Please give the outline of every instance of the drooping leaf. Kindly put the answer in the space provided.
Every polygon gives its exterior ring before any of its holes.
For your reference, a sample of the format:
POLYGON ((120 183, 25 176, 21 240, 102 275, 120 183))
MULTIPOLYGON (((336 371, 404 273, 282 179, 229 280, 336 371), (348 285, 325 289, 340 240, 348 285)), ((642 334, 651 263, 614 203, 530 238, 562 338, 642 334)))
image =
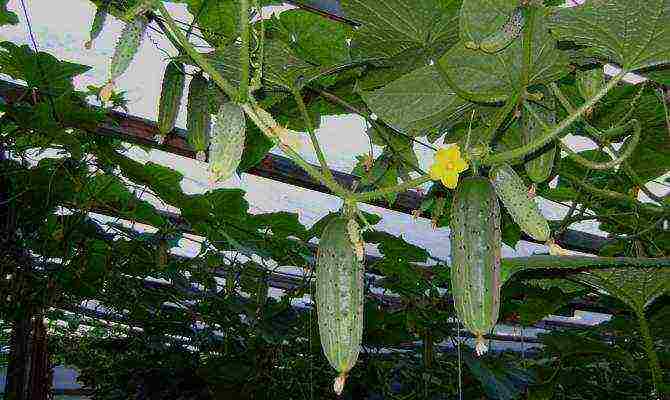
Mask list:
POLYGON ((27 45, 19 46, 10 42, 0 42, 0 73, 6 74, 15 79, 26 81, 29 87, 34 87, 52 96, 58 96, 64 93, 73 91, 72 78, 89 70, 90 67, 65 61, 61 61, 48 53, 40 52, 36 53, 27 45))
POLYGON ((628 269, 623 269, 601 270, 580 273, 577 278, 586 284, 606 291, 613 296, 624 302, 637 312, 643 314, 645 308, 651 304, 655 299, 670 290, 670 268, 632 268, 628 269))
POLYGON ((479 381, 487 395, 490 399, 507 400, 514 400, 519 398, 525 390, 528 385, 534 383, 535 378, 532 372, 492 359, 481 359, 475 358, 467 351, 462 354, 464 360, 470 371, 479 381))
POLYGON ((426 66, 411 72, 373 92, 364 92, 362 96, 368 107, 384 121, 395 128, 412 136, 421 136, 430 130, 450 121, 454 121, 460 117, 470 108, 470 104, 453 93, 434 66, 426 66))
POLYGON ((588 46, 591 54, 597 56, 604 62, 613 62, 619 64, 626 70, 632 70, 670 63, 670 0, 590 0, 577 7, 557 9, 548 22, 552 32, 559 40, 571 41, 579 45, 588 46))
POLYGON ((351 41, 352 59, 357 60, 370 60, 382 68, 367 75, 362 85, 362 89, 382 86, 406 73, 429 64, 431 60, 436 60, 458 40, 458 10, 462 0, 420 0, 409 2, 398 0, 381 1, 343 0, 341 4, 346 17, 358 22, 362 25, 355 29, 351 41))

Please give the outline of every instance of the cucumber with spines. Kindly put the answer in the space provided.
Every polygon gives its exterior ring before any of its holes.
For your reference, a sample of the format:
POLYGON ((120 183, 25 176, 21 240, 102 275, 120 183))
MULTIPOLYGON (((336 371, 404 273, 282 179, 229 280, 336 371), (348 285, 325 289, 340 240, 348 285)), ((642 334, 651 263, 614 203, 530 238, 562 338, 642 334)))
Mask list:
MULTIPOLYGON (((527 175, 533 183, 542 183, 549 179, 554 166, 554 163, 557 152, 557 144, 553 142, 545 147, 541 153, 537 154, 526 162, 524 166, 527 175)), ((543 103, 528 102, 529 107, 541 118, 547 126, 554 126, 556 123, 556 105, 555 98, 550 92, 546 91, 543 94, 543 103)), ((521 127, 522 131, 522 143, 525 145, 533 141, 544 134, 544 130, 542 126, 527 110, 523 110, 522 115, 522 123, 521 127)))
POLYGON ((547 220, 542 215, 537 204, 533 199, 529 197, 528 190, 523 181, 514 170, 512 167, 506 164, 502 164, 490 170, 489 177, 496 193, 513 219, 523 231, 536 240, 544 243, 550 239, 551 233, 547 220))
POLYGON ((167 135, 174 129, 180 106, 183 95, 185 79, 184 66, 180 61, 171 60, 166 66, 163 78, 161 91, 158 108, 158 125, 159 135, 158 140, 161 144, 167 135))
POLYGON ((232 102, 228 102, 221 105, 216 116, 216 120, 213 127, 209 151, 209 169, 212 181, 226 180, 232 176, 241 162, 244 149, 246 128, 246 120, 244 112, 240 106, 232 102))
POLYGON ((501 278, 501 248, 502 244, 500 224, 500 211, 495 191, 490 182, 484 177, 468 177, 459 182, 452 204, 450 225, 451 229, 451 279, 454 303, 458 318, 462 321, 465 327, 476 336, 476 354, 481 355, 487 351, 484 335, 490 332, 495 326, 499 317, 501 278))
POLYGON ((208 81, 200 71, 189 82, 187 112, 187 142, 196 153, 196 159, 200 161, 205 161, 206 157, 206 153, 209 143, 211 128, 211 115, 209 111, 208 86, 208 81))
POLYGON ((127 23, 126 23, 117 41, 114 52, 110 62, 109 81, 100 91, 100 97, 103 102, 109 101, 115 86, 115 81, 127 70, 138 51, 141 44, 148 25, 148 20, 142 16, 140 16, 127 23))
POLYGON ((485 38, 479 43, 478 48, 487 53, 493 54, 501 51, 508 47, 521 33, 525 24, 526 14, 526 8, 522 6, 518 6, 513 11, 511 15, 500 29, 485 38))
POLYGON ((328 223, 321 236, 317 251, 316 272, 316 289, 315 298, 322 349, 330 364, 339 374, 334 383, 334 389, 337 394, 341 394, 348 373, 354 367, 360 351, 363 331, 364 285, 364 269, 363 258, 357 249, 361 249, 360 233, 352 231, 359 228, 353 216, 337 216, 328 223))

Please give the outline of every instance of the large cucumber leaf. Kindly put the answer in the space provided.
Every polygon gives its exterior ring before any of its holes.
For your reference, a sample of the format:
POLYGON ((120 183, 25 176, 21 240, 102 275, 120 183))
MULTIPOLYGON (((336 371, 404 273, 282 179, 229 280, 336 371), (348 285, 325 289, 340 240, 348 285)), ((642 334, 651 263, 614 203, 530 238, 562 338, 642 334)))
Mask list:
POLYGON ((426 66, 403 76, 380 89, 362 94, 363 99, 371 110, 387 123, 397 129, 413 136, 422 136, 425 132, 442 124, 447 121, 459 119, 472 105, 454 94, 434 66, 426 66))
POLYGON ((591 0, 578 7, 558 9, 548 22, 552 33, 560 40, 571 41, 577 44, 589 47, 589 53, 600 58, 604 61, 614 62, 620 65, 626 70, 632 70, 670 63, 670 0, 591 0))
MULTIPOLYGON (((449 84, 460 96, 479 102, 499 102, 504 101, 521 87, 524 55, 522 38, 520 37, 504 50, 494 54, 488 54, 481 51, 466 48, 465 44, 467 40, 462 40, 452 48, 438 61, 449 84)), ((528 83, 531 85, 548 83, 557 80, 569 72, 569 59, 568 54, 557 49, 557 42, 547 31, 545 23, 544 9, 537 9, 533 26, 531 57, 528 73, 528 83)), ((480 24, 465 21, 465 26, 469 28, 468 32, 477 37, 474 28, 480 24)), ((473 10, 468 16, 469 20, 479 21, 473 10)), ((482 13, 484 19, 489 13, 482 13)), ((510 14, 502 14, 506 19, 510 14)), ((511 4, 517 2, 507 1, 511 4)))
POLYGON ((369 73, 361 84, 362 90, 381 86, 416 68, 429 64, 430 60, 435 60, 458 41, 458 11, 462 0, 417 0, 409 2, 402 0, 372 1, 363 0, 342 0, 341 5, 346 17, 362 24, 354 30, 351 40, 351 51, 353 60, 372 60, 379 69, 369 73))
POLYGON ((627 304, 638 313, 643 314, 646 307, 650 305, 654 300, 670 290, 670 269, 666 268, 631 268, 629 269, 610 269, 591 271, 580 273, 577 277, 578 280, 588 285, 605 291, 627 304))

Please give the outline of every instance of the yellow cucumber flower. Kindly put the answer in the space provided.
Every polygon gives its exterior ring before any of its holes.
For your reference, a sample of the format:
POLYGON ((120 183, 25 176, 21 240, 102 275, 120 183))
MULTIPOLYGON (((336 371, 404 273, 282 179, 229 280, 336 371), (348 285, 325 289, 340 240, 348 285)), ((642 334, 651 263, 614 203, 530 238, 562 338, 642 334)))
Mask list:
POLYGON ((441 148, 435 155, 433 164, 429 170, 429 174, 432 180, 441 181, 444 186, 451 189, 456 188, 458 181, 458 175, 469 167, 468 163, 463 159, 458 145, 454 144, 446 148, 441 148))

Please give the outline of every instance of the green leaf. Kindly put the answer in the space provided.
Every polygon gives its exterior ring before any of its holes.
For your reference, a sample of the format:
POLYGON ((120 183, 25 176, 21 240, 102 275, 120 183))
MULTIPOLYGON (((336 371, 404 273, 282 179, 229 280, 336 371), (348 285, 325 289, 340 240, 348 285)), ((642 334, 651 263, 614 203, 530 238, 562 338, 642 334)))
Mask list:
POLYGON ((0 26, 7 25, 16 25, 19 21, 17 16, 14 12, 7 10, 7 4, 9 0, 0 0, 0 26))
POLYGON ((197 0, 187 0, 188 10, 197 20, 197 24, 201 29, 202 34, 207 41, 214 47, 222 47, 231 43, 237 38, 239 27, 239 13, 237 1, 219 1, 197 0))
POLYGON ((340 64, 346 62, 350 56, 346 41, 350 30, 345 24, 330 20, 314 13, 303 10, 290 10, 274 16, 266 30, 268 37, 280 39, 292 48, 296 56, 314 65, 326 66, 340 64))
POLYGON ((462 355, 466 364, 472 373, 482 385, 489 399, 510 400, 514 400, 519 398, 524 392, 528 385, 534 383, 535 379, 534 374, 530 371, 519 368, 511 364, 507 364, 499 360, 474 358, 470 353, 466 351, 462 355))
POLYGON ((50 54, 42 52, 35 53, 28 45, 17 46, 13 43, 5 41, 0 43, 0 73, 6 74, 15 79, 26 81, 28 87, 34 87, 53 96, 58 96, 64 93, 73 91, 72 78, 88 71, 91 67, 59 60, 50 54))
POLYGON ((423 136, 427 131, 437 128, 446 123, 458 119, 470 108, 470 104, 453 93, 440 74, 434 66, 426 66, 411 72, 373 92, 364 92, 361 96, 371 110, 385 122, 397 129, 412 136, 423 136))
POLYGON ((270 82, 290 90, 301 88, 319 75, 321 71, 319 67, 309 63, 298 56, 290 46, 282 41, 269 39, 265 41, 264 48, 265 53, 264 64, 264 78, 270 82))
POLYGON ((460 16, 459 20, 460 26, 459 36, 463 42, 472 41, 479 44, 483 39, 499 30, 505 23, 514 10, 518 5, 518 2, 507 0, 471 0, 464 1, 460 11, 460 16))
POLYGON ((591 0, 578 7, 557 9, 550 19, 549 24, 553 34, 560 40, 571 41, 579 45, 588 46, 591 54, 601 58, 602 62, 615 62, 628 71, 670 63, 670 0, 591 0))
POLYGON ((291 236, 298 238, 304 238, 307 234, 307 230, 300 222, 296 213, 280 212, 273 212, 275 213, 258 214, 254 215, 250 218, 251 222, 257 224, 259 228, 270 228, 274 237, 278 237, 287 238, 291 236))
POLYGON ((378 243, 378 250, 386 257, 404 262, 426 262, 430 254, 424 249, 407 242, 402 238, 382 231, 369 231, 364 233, 364 239, 366 243, 378 243))
MULTIPOLYGON (((464 39, 446 53, 439 61, 445 77, 456 93, 473 101, 489 102, 498 102, 505 101, 511 93, 518 92, 522 84, 522 76, 524 55, 522 39, 518 39, 505 49, 495 54, 488 54, 481 51, 466 48, 464 39)), ((567 54, 557 49, 555 40, 546 29, 541 12, 537 11, 533 25, 531 61, 528 72, 528 85, 544 84, 557 80, 569 72, 569 59, 567 54)))
POLYGON ((353 60, 372 60, 380 69, 369 74, 360 88, 364 89, 382 86, 386 83, 410 71, 429 64, 431 60, 435 60, 458 41, 458 12, 461 0, 419 0, 408 2, 401 0, 378 1, 342 0, 341 5, 346 16, 362 24, 354 30, 351 42, 351 51, 353 60))
POLYGON ((644 315, 644 311, 654 300, 670 290, 670 268, 631 268, 627 269, 596 270, 582 273, 577 276, 580 281, 590 286, 606 291, 613 296, 627 304, 640 315, 644 315))
POLYGON ((270 150, 274 147, 274 143, 264 134, 260 130, 252 121, 247 121, 247 125, 244 149, 240 163, 237 169, 237 173, 240 174, 247 171, 256 166, 263 160, 270 150))

